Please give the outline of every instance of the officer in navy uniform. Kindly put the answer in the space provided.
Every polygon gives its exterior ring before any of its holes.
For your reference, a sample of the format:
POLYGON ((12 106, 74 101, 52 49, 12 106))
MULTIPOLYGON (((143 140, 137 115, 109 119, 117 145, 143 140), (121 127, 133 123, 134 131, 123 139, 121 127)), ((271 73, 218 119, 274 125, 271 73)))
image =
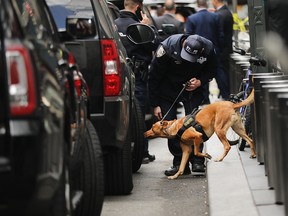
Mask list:
MULTIPOLYGON (((143 0, 124 0, 124 5, 125 9, 120 11, 120 17, 115 20, 115 23, 118 29, 118 32, 123 34, 122 41, 124 46, 127 52, 128 57, 134 60, 134 71, 136 80, 135 83, 135 95, 140 105, 144 120, 146 111, 148 94, 147 90, 148 68, 151 62, 153 56, 152 52, 156 50, 159 44, 159 39, 157 42, 157 37, 152 43, 143 45, 134 44, 126 38, 126 32, 129 25, 137 23, 148 24, 150 23, 150 21, 146 14, 142 13, 143 0)), ((144 156, 143 163, 147 163, 155 160, 155 155, 150 155, 148 149, 148 142, 146 138, 144 141, 144 156)), ((144 126, 146 128, 145 123, 144 126)))
MULTIPOLYGON (((156 52, 151 64, 148 81, 150 103, 154 110, 154 116, 156 116, 160 121, 170 108, 174 101, 185 84, 187 83, 186 88, 180 96, 177 102, 183 102, 186 116, 189 114, 200 105, 204 99, 203 92, 204 91, 203 86, 211 81, 214 77, 217 63, 214 47, 211 41, 198 35, 177 34, 169 37, 160 44, 156 52)), ((173 162, 173 166, 169 169, 165 171, 165 175, 170 176, 174 175, 178 171, 181 160, 182 154, 178 139, 168 139, 168 146, 169 150, 174 157, 173 162)), ((192 165, 192 172, 205 172, 204 158, 195 156, 193 150, 189 160, 192 165)), ((177 105, 174 105, 165 118, 165 120, 172 120, 177 118, 177 105)), ((188 162, 183 174, 190 174, 191 172, 188 162)), ((203 149, 203 145, 202 143, 201 152, 203 149)))

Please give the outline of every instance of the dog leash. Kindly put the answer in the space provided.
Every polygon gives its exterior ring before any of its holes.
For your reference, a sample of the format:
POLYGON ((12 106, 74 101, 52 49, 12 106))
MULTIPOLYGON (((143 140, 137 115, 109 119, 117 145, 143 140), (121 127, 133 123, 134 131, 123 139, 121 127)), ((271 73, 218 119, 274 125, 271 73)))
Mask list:
POLYGON ((178 99, 187 86, 188 86, 189 82, 188 80, 183 87, 174 101, 169 109, 161 120, 160 123, 162 123, 171 110, 172 108, 175 104, 178 99))

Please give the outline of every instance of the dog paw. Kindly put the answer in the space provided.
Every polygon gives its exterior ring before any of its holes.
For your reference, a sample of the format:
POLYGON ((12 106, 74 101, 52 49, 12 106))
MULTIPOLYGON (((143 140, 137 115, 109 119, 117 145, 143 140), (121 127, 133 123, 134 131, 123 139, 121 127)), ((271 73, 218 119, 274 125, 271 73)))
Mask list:
POLYGON ((178 176, 174 176, 176 175, 172 176, 169 176, 168 179, 171 180, 177 179, 178 176))
POLYGON ((212 156, 207 153, 205 155, 206 158, 211 159, 212 159, 212 156))

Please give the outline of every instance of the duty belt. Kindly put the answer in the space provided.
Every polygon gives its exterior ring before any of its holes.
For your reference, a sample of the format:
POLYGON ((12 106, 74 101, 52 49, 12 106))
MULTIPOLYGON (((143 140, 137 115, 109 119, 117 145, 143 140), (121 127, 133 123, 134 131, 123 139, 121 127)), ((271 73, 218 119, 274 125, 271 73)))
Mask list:
POLYGON ((183 126, 180 128, 176 135, 176 139, 181 140, 181 137, 185 131, 186 130, 190 127, 194 127, 196 130, 196 131, 201 133, 202 135, 202 139, 204 142, 208 140, 209 139, 207 135, 205 133, 201 126, 196 122, 195 117, 200 110, 201 112, 201 109, 197 109, 193 111, 192 112, 192 113, 186 116, 183 126))

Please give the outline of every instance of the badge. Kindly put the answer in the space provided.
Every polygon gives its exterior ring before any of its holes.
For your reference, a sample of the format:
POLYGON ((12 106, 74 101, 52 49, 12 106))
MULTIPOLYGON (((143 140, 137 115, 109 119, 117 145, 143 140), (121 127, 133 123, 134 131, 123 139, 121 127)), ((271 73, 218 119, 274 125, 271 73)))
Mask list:
POLYGON ((165 55, 166 53, 166 52, 163 46, 162 45, 157 49, 156 53, 156 57, 159 58, 165 55))
POLYGON ((197 62, 201 64, 203 64, 206 60, 207 62, 207 58, 203 57, 201 57, 197 59, 197 62))

